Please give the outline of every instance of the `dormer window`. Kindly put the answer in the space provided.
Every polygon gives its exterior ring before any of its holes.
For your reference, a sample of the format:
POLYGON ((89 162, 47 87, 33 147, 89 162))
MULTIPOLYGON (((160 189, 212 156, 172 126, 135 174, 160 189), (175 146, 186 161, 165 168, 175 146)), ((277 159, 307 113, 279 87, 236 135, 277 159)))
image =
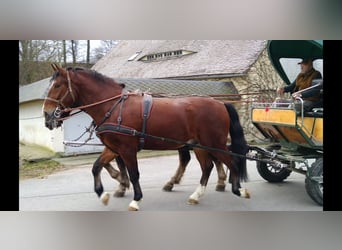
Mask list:
POLYGON ((137 52, 131 56, 128 60, 128 61, 132 61, 143 51, 139 51, 137 52))
POLYGON ((153 61, 165 60, 169 59, 178 58, 183 56, 192 54, 197 52, 185 50, 177 50, 175 51, 170 51, 158 53, 150 54, 144 56, 139 59, 138 61, 150 62, 153 61))

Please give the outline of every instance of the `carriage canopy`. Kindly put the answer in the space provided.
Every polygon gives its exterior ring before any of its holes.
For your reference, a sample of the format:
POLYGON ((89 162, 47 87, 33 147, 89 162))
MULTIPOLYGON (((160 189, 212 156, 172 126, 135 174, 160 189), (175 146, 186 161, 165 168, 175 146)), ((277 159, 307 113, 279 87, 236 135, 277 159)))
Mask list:
MULTIPOLYGON (((289 79, 292 77, 286 71, 282 62, 282 59, 286 58, 289 59, 299 59, 310 58, 314 61, 319 59, 323 59, 323 40, 269 40, 267 45, 267 49, 269 58, 273 65, 275 69, 286 84, 290 84, 293 79, 289 79)), ((296 76, 296 73, 292 74, 296 76)), ((321 65, 317 67, 320 68, 321 65)), ((318 69, 321 71, 323 69, 318 69)), ((317 61, 321 61, 322 65, 322 60, 317 61)))

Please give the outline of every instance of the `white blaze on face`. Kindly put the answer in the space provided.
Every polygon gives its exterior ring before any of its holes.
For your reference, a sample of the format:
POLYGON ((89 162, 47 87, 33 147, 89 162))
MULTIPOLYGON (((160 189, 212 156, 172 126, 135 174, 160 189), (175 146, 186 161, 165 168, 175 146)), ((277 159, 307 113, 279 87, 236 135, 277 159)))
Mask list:
POLYGON ((42 110, 42 114, 44 114, 45 105, 46 101, 46 98, 51 89, 55 82, 55 80, 53 80, 50 85, 47 89, 44 95, 45 98, 43 103, 42 110))

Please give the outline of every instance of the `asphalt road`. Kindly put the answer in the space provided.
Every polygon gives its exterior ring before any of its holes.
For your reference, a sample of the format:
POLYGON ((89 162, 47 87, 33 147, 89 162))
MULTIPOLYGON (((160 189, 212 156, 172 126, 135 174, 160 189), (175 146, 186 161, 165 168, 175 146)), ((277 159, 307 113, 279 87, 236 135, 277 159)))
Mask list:
MULTIPOLYGON (((166 192, 162 190, 163 185, 174 175, 178 162, 178 155, 139 159, 140 182, 144 197, 140 205, 140 211, 323 211, 323 207, 319 206, 307 195, 304 185, 305 176, 294 172, 283 183, 267 183, 257 172, 254 160, 248 162, 249 181, 241 185, 248 189, 251 195, 251 199, 244 199, 231 194, 231 184, 227 184, 225 193, 215 191, 217 176, 215 167, 211 175, 205 194, 197 205, 191 205, 187 204, 188 197, 194 192, 199 183, 201 170, 193 154, 181 183, 175 186, 172 192, 166 192)), ((53 174, 43 179, 31 179, 19 181, 19 211, 126 211, 133 197, 132 187, 127 191, 125 197, 119 198, 111 196, 118 185, 104 169, 101 176, 105 191, 110 193, 111 197, 107 206, 102 204, 93 190, 93 179, 91 171, 92 164, 74 166, 67 170, 53 174)))

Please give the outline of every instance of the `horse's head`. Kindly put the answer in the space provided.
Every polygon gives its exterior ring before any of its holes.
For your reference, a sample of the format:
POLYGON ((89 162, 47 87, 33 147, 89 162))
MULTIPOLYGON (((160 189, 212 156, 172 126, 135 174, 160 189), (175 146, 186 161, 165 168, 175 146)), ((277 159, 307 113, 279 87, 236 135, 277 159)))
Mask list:
POLYGON ((52 68, 54 69, 54 73, 50 81, 51 81, 50 87, 49 89, 43 105, 43 111, 45 119, 45 126, 51 130, 60 126, 61 126, 62 122, 61 118, 68 116, 70 112, 64 112, 63 109, 71 107, 76 104, 75 94, 72 87, 70 78, 69 71, 60 67, 56 64, 52 64, 52 68))
MULTIPOLYGON (((51 84, 43 105, 43 111, 45 118, 45 126, 51 130, 60 126, 64 117, 68 116, 71 111, 71 108, 78 108, 88 113, 85 106, 90 107, 90 106, 94 107, 100 103, 106 102, 112 100, 121 95, 125 85, 117 83, 113 79, 103 75, 93 70, 81 68, 70 68, 64 69, 53 63, 52 67, 55 71, 51 79, 51 84)), ((97 109, 92 111, 93 115, 99 113, 97 109)))

